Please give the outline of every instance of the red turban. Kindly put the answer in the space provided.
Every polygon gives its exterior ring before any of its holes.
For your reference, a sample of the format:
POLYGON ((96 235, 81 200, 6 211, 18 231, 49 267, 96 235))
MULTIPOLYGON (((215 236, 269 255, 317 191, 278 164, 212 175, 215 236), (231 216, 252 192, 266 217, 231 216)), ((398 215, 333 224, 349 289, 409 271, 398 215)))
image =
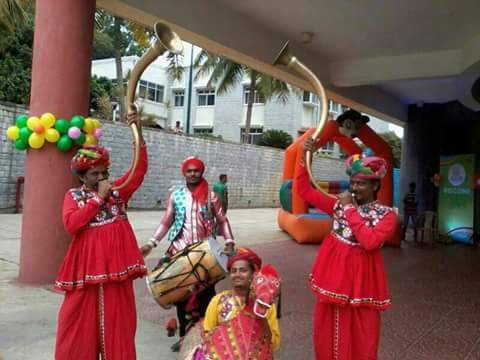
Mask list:
MULTIPOLYGON (((200 181, 197 185, 192 192, 192 197, 196 200, 201 204, 207 203, 208 191, 208 182, 202 177, 200 181)), ((182 172, 185 177, 188 166, 192 165, 199 169, 202 175, 204 174, 205 168, 204 162, 197 158, 192 156, 185 159, 182 163, 182 172)))
POLYGON ((245 260, 252 264, 255 269, 256 270, 257 270, 261 267, 262 261, 260 257, 254 252, 250 249, 245 247, 238 247, 236 250, 236 254, 232 256, 229 257, 227 264, 227 269, 230 270, 230 269, 236 261, 243 260, 245 260))
POLYGON ((182 172, 185 176, 186 172, 186 171, 189 165, 193 165, 194 166, 200 170, 202 175, 203 175, 205 168, 205 166, 202 160, 201 160, 196 157, 192 156, 185 159, 182 163, 182 172))
POLYGON ((386 161, 382 158, 374 156, 362 156, 357 154, 348 158, 345 163, 346 171, 348 175, 352 178, 356 179, 377 180, 382 178, 386 173, 387 169, 387 165, 386 161))
POLYGON ((94 145, 84 145, 73 157, 71 161, 71 169, 74 173, 78 175, 92 168, 99 166, 104 166, 108 168, 110 165, 110 161, 109 154, 108 150, 102 147, 94 145))

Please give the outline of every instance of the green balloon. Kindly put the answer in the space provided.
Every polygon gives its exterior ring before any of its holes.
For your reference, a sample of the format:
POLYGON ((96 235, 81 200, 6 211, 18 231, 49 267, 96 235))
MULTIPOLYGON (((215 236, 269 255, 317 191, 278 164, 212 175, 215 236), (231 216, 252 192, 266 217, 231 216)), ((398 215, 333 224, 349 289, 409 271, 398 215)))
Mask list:
POLYGON ((28 143, 29 136, 33 133, 32 132, 28 127, 21 127, 19 131, 19 138, 26 143, 28 143))
POLYGON ((18 150, 26 150, 28 147, 28 142, 20 138, 15 141, 15 148, 18 150))
POLYGON ((70 127, 70 125, 68 121, 64 119, 58 119, 55 123, 55 129, 61 134, 66 134, 68 131, 70 127))
POLYGON ((24 114, 23 114, 16 117, 16 126, 21 129, 21 128, 26 127, 27 122, 28 118, 28 116, 24 114))
POLYGON ((86 138, 85 134, 81 133, 80 137, 78 138, 73 140, 73 143, 76 145, 83 145, 84 141, 85 143, 86 138))
POLYGON ((71 126, 74 126, 80 128, 78 129, 82 129, 83 128, 85 124, 85 120, 83 116, 78 115, 74 115, 76 116, 73 116, 70 122, 71 126))
POLYGON ((73 144, 72 139, 69 138, 68 135, 62 135, 58 141, 57 141, 56 145, 59 150, 63 152, 67 152, 68 151, 72 148, 73 144))

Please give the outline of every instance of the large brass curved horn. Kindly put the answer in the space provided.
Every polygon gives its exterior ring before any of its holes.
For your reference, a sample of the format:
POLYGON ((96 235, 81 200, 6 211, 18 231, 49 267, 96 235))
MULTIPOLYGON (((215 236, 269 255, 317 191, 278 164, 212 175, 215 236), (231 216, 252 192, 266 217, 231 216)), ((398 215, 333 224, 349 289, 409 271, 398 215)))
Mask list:
MULTIPOLYGON (((132 70, 130 78, 127 85, 127 92, 125 100, 127 109, 129 113, 136 111, 136 107, 134 103, 135 99, 135 94, 138 82, 145 69, 158 57, 166 51, 169 51, 176 54, 180 54, 183 50, 183 45, 181 40, 176 33, 171 30, 167 25, 159 22, 154 24, 154 31, 157 39, 152 47, 145 53, 132 70)), ((131 129, 134 140, 134 150, 132 162, 130 168, 129 175, 124 182, 114 187, 113 190, 118 190, 124 187, 132 180, 138 164, 140 152, 139 133, 136 125, 132 123, 131 129)))
MULTIPOLYGON (((293 69, 311 83, 319 99, 321 108, 320 120, 316 129, 312 135, 312 139, 316 140, 327 122, 328 112, 328 103, 325 90, 322 84, 313 72, 288 51, 289 42, 287 41, 273 63, 275 65, 283 65, 293 69)), ((306 167, 310 178, 315 187, 326 195, 332 197, 332 196, 322 189, 313 176, 311 166, 312 158, 312 154, 309 150, 306 154, 306 167)))

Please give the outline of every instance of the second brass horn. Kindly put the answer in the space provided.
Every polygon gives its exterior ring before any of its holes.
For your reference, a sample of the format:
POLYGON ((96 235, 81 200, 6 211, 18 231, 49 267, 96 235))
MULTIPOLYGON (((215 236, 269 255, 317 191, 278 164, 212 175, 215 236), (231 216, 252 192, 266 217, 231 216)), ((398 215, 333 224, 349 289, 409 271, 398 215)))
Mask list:
MULTIPOLYGON (((320 101, 321 111, 318 126, 312 135, 312 139, 316 140, 327 122, 328 112, 328 102, 325 90, 321 82, 312 71, 289 52, 289 42, 287 41, 277 56, 273 64, 276 65, 283 65, 293 69, 304 78, 310 82, 314 89, 320 101)), ((326 195, 331 197, 332 196, 322 189, 313 177, 311 165, 312 161, 312 154, 309 150, 306 154, 306 168, 310 178, 315 187, 326 195)))
MULTIPOLYGON (((175 54, 180 54, 183 50, 183 45, 181 40, 176 33, 171 30, 168 26, 160 22, 154 23, 154 31, 156 36, 156 40, 154 44, 141 58, 136 64, 131 73, 130 78, 127 84, 127 91, 125 99, 125 104, 129 114, 136 111, 136 107, 134 103, 135 99, 135 94, 138 82, 145 69, 156 59, 165 52, 169 51, 175 54)), ((122 183, 112 188, 112 190, 118 190, 126 186, 132 179, 135 173, 138 164, 140 153, 139 133, 136 124, 131 124, 130 126, 134 140, 134 150, 133 157, 128 176, 122 183)))

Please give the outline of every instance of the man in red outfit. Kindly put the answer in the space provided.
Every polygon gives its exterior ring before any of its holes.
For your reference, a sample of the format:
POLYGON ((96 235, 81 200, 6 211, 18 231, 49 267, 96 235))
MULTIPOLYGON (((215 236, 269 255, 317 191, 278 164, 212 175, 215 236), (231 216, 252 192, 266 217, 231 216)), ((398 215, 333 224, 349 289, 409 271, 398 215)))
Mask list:
MULTIPOLYGON (((376 202, 376 196, 380 188, 380 179, 386 174, 386 162, 381 157, 354 155, 346 161, 347 173, 350 177, 350 191, 341 194, 336 198, 315 190, 311 185, 304 164, 300 168, 296 179, 300 195, 309 203, 333 217, 333 228, 330 234, 326 236, 318 252, 310 276, 310 285, 317 298, 314 321, 314 342, 316 359, 354 360, 377 359, 377 355, 380 333, 380 312, 390 306, 390 301, 383 261, 380 250, 384 242, 395 232, 397 217, 393 209, 376 202)), ((311 138, 304 143, 304 151, 315 151, 315 144, 311 138)))
POLYGON ((63 210, 63 221, 66 229, 73 238, 56 279, 56 288, 65 292, 65 298, 59 312, 55 356, 56 360, 97 360, 100 354, 102 359, 131 360, 136 359, 135 338, 137 316, 132 282, 136 278, 146 274, 146 268, 134 234, 125 211, 126 204, 134 192, 140 187, 147 170, 147 154, 142 135, 139 116, 131 113, 127 118, 128 122, 137 124, 142 145, 138 167, 130 183, 118 191, 112 191, 112 186, 120 184, 127 178, 128 172, 119 179, 112 183, 108 181, 110 160, 108 150, 98 146, 85 146, 76 153, 71 162, 71 169, 83 183, 81 187, 70 189, 65 196, 63 210))

